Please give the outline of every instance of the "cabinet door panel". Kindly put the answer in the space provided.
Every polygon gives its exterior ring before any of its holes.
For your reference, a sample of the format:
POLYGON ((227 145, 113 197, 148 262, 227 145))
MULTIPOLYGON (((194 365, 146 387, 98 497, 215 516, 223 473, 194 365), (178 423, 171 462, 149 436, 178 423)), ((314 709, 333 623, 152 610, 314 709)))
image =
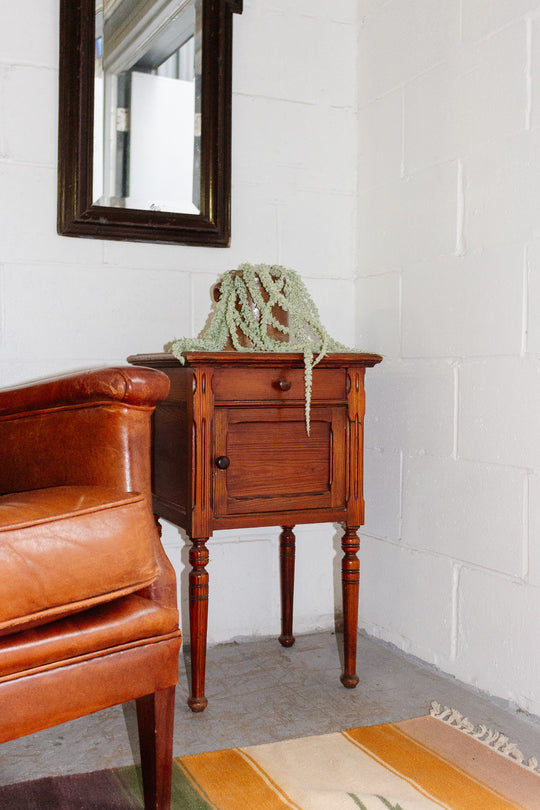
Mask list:
POLYGON ((345 507, 344 463, 346 438, 346 416, 344 407, 337 407, 312 408, 310 437, 306 432, 304 409, 300 408, 215 408, 215 457, 227 456, 230 463, 226 470, 214 469, 214 508, 216 516, 290 510, 345 507))

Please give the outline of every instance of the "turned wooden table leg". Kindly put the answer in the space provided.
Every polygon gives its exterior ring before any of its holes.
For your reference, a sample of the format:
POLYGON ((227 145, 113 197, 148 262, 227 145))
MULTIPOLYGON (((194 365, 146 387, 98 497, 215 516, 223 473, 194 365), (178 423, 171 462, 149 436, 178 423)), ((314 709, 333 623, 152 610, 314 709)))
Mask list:
POLYGON ((359 562, 357 555, 359 548, 359 540, 357 533, 359 527, 347 526, 342 541, 342 547, 344 554, 342 561, 342 581, 343 603, 344 633, 344 671, 340 678, 343 685, 348 688, 353 688, 358 684, 359 678, 356 673, 356 661, 358 614, 359 582, 359 562))
POLYGON ((205 567, 209 561, 209 555, 206 545, 208 538, 192 540, 193 545, 189 554, 189 561, 192 567, 189 577, 189 602, 191 649, 191 694, 187 702, 193 712, 202 712, 206 707, 208 702, 204 694, 205 686, 205 676, 207 633, 208 611, 209 577, 205 567))
POLYGON ((296 642, 292 632, 293 626, 293 609, 294 587, 295 561, 295 536, 293 532, 293 527, 283 526, 280 536, 280 575, 281 597, 281 633, 279 641, 283 647, 290 647, 296 642))

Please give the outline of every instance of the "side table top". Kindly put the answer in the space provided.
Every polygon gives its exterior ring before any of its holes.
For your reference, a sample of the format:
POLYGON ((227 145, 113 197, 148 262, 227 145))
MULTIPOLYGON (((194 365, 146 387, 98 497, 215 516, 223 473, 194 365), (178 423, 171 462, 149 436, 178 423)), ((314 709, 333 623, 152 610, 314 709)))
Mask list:
MULTIPOLYGON (((185 367, 209 366, 227 366, 232 367, 269 366, 274 365, 303 368, 304 364, 303 354, 298 352, 273 352, 231 351, 212 352, 190 351, 184 354, 186 360, 185 367)), ((355 352, 343 352, 339 353, 327 353, 316 366, 329 368, 336 367, 352 366, 373 367, 384 359, 380 354, 355 352)), ((127 360, 130 364, 155 368, 172 368, 181 366, 180 361, 171 353, 155 353, 151 354, 138 354, 129 356, 127 360)))

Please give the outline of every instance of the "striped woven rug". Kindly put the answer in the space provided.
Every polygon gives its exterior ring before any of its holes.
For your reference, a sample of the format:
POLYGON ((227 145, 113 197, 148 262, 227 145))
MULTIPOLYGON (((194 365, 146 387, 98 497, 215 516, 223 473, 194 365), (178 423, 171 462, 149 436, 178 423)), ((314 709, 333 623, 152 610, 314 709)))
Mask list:
MULTIPOLYGON (((456 810, 506 810, 510 808, 540 809, 540 776, 536 759, 525 762, 521 754, 502 734, 471 725, 459 712, 433 704, 430 716, 377 726, 357 728, 343 732, 177 758, 174 767, 172 809, 178 810, 360 810, 430 810, 435 807, 456 810)), ((138 773, 134 767, 81 775, 46 779, 0 788, 0 808, 12 810, 131 810, 143 808, 138 773)))

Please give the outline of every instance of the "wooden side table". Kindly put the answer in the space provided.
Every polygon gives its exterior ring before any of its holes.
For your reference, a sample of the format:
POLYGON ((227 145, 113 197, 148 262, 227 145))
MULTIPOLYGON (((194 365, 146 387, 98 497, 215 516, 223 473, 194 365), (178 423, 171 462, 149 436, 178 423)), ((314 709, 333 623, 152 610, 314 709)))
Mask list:
POLYGON ((383 360, 376 354, 344 353, 328 355, 313 370, 310 436, 306 431, 304 407, 304 365, 301 353, 187 352, 185 367, 171 354, 134 355, 128 358, 129 363, 160 369, 171 378, 169 398, 157 406, 154 418, 153 467, 153 503, 155 514, 183 528, 191 538, 189 588, 192 688, 188 704, 194 712, 203 711, 208 703, 204 693, 208 605, 207 542, 214 530, 280 525, 280 561, 282 618, 280 643, 287 647, 295 644, 292 629, 295 549, 294 526, 301 523, 344 522, 342 573, 344 628, 344 670, 340 680, 348 689, 357 686, 356 659, 359 578, 358 531, 365 515, 362 488, 363 452, 364 380, 365 369, 383 360))

